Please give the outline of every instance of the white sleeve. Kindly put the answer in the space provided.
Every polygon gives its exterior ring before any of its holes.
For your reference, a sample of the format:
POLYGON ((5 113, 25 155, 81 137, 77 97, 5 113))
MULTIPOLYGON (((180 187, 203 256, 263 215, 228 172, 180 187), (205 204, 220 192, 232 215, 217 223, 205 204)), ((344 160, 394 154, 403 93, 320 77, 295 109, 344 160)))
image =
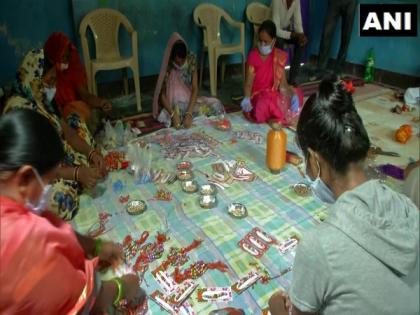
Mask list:
POLYGON ((302 22, 301 9, 300 0, 296 0, 296 3, 293 15, 294 27, 296 33, 304 33, 302 22))
POLYGON ((280 18, 281 3, 279 3, 283 0, 272 0, 271 6, 272 10, 272 19, 276 26, 276 28, 277 36, 284 39, 290 39, 291 33, 291 32, 283 30, 281 27, 280 18))
POLYGON ((302 312, 316 313, 320 310, 324 303, 329 279, 330 279, 330 269, 321 245, 317 239, 315 233, 309 233, 299 243, 297 250, 293 267, 293 278, 289 292, 290 299, 294 306, 302 312))

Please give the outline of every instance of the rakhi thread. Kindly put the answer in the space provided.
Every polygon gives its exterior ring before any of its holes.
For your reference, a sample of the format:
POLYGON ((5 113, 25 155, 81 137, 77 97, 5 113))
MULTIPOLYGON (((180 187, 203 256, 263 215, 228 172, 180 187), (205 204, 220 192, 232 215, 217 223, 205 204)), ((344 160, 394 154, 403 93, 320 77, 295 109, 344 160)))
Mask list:
POLYGON ((222 262, 218 261, 213 263, 206 263, 200 260, 196 262, 191 265, 185 270, 181 272, 178 267, 176 267, 173 276, 175 282, 179 284, 188 279, 197 279, 203 275, 207 270, 218 270, 222 272, 226 272, 228 270, 228 266, 222 262))
POLYGON ((183 265, 188 262, 189 258, 187 254, 189 252, 194 249, 198 247, 202 244, 202 240, 194 240, 189 246, 182 248, 171 247, 167 256, 167 259, 156 269, 160 270, 165 271, 169 268, 169 266, 179 267, 183 265))

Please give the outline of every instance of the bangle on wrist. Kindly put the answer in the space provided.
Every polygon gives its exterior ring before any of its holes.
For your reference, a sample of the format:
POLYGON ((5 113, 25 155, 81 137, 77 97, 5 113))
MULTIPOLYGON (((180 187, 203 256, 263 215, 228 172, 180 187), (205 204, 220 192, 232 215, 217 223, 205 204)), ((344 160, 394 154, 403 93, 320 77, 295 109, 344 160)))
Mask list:
POLYGON ((185 116, 189 115, 192 119, 193 117, 192 112, 191 114, 188 110, 185 114, 185 116))
POLYGON ((97 152, 96 149, 93 149, 89 152, 88 157, 88 162, 91 162, 91 160, 94 154, 97 152))
POLYGON ((95 239, 95 251, 94 253, 95 257, 99 256, 100 253, 102 249, 103 241, 102 239, 98 238, 99 239, 95 239))
POLYGON ((124 294, 123 288, 123 284, 121 278, 114 278, 110 280, 113 281, 116 285, 118 289, 118 291, 115 299, 113 303, 114 305, 114 306, 118 307, 120 303, 123 298, 124 294))
POLYGON ((80 167, 81 166, 76 166, 74 169, 73 176, 73 180, 77 182, 78 182, 78 175, 80 167))

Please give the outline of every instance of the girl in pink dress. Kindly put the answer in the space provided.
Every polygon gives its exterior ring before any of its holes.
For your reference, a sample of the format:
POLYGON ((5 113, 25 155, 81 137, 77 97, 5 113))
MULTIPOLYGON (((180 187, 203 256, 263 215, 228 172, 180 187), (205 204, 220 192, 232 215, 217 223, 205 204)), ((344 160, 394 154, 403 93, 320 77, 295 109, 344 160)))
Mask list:
POLYGON ((173 33, 169 41, 166 49, 154 95, 153 106, 153 115, 159 122, 164 123, 168 128, 172 125, 177 129, 181 127, 190 128, 194 117, 201 115, 212 116, 222 115, 225 113, 223 105, 217 98, 199 96, 198 92, 196 58, 194 54, 188 52, 186 43, 178 33, 173 33), (159 112, 161 106, 161 111, 159 112))
POLYGON ((254 122, 261 123, 275 121, 287 125, 295 124, 303 105, 303 96, 300 90, 288 85, 286 79, 284 68, 287 61, 287 53, 280 49, 274 48, 276 37, 276 29, 275 24, 268 20, 263 22, 259 30, 259 39, 258 48, 253 48, 250 52, 248 57, 246 77, 244 91, 245 96, 241 104, 245 117, 254 122))

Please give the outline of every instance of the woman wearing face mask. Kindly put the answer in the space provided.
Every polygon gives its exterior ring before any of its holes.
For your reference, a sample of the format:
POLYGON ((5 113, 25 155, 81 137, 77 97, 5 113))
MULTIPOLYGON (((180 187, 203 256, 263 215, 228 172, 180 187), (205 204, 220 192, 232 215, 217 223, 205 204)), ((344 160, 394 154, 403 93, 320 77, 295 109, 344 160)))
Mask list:
POLYGON ((276 26, 271 20, 265 20, 259 28, 258 34, 259 38, 258 47, 251 50, 248 57, 245 83, 244 88, 244 99, 240 102, 246 118, 254 122, 260 123, 271 122, 277 122, 288 125, 296 123, 300 111, 303 104, 303 96, 300 90, 288 85, 284 69, 287 61, 287 53, 275 47, 276 37, 276 26))
POLYGON ((44 46, 46 61, 55 66, 57 71, 57 91, 55 98, 59 109, 63 117, 71 127, 79 130, 79 125, 83 122, 88 122, 91 116, 91 108, 96 108, 101 110, 106 113, 111 113, 112 107, 110 101, 98 97, 88 92, 87 85, 87 81, 85 69, 81 61, 77 50, 75 46, 65 34, 60 32, 57 32, 50 35, 44 46))
POLYGON ((321 82, 318 93, 311 96, 307 101, 300 116, 297 128, 297 140, 307 160, 307 172, 314 194, 324 201, 334 203, 331 207, 329 217, 315 229, 304 234, 298 246, 293 267, 293 278, 288 297, 279 291, 269 300, 271 315, 292 314, 339 314, 343 315, 364 314, 397 314, 401 315, 418 314, 419 310, 419 212, 414 204, 405 196, 394 191, 378 180, 368 180, 364 172, 364 162, 370 146, 369 138, 355 107, 351 96, 340 82, 329 80, 321 82))
POLYGON ((107 310, 113 303, 118 304, 123 297, 130 301, 143 293, 139 286, 139 278, 135 275, 128 275, 108 281, 101 282, 96 274, 98 264, 115 264, 120 261, 122 253, 120 248, 112 242, 98 241, 75 233, 70 226, 48 211, 48 195, 59 171, 59 164, 64 157, 64 152, 60 138, 55 129, 45 117, 31 110, 20 109, 0 117, 0 259, 1 263, 0 274, 0 314, 85 314, 107 310))
POLYGON ((164 123, 168 128, 172 125, 177 129, 181 127, 190 128, 194 117, 203 114, 207 116, 217 115, 221 115, 225 113, 223 105, 218 99, 208 97, 198 96, 197 72, 195 55, 188 52, 186 43, 178 33, 174 33, 171 37, 167 45, 158 80, 154 93, 153 108, 153 115, 159 122, 164 123), (159 115, 159 103, 163 108, 159 115))
MULTIPOLYGON (((63 219, 70 220, 77 214, 79 201, 78 195, 83 188, 93 188, 100 179, 107 174, 102 155, 94 147, 94 143, 87 130, 86 126, 82 124, 78 133, 67 125, 57 111, 53 100, 55 81, 55 68, 44 62, 44 57, 42 49, 33 49, 25 56, 18 71, 18 78, 15 84, 14 95, 7 100, 4 113, 19 108, 26 108, 34 110, 48 118, 51 123, 61 136, 65 151, 65 157, 58 171, 59 179, 54 184, 54 189, 50 210, 55 212, 63 219)), ((43 147, 37 148, 42 151, 43 147)))

